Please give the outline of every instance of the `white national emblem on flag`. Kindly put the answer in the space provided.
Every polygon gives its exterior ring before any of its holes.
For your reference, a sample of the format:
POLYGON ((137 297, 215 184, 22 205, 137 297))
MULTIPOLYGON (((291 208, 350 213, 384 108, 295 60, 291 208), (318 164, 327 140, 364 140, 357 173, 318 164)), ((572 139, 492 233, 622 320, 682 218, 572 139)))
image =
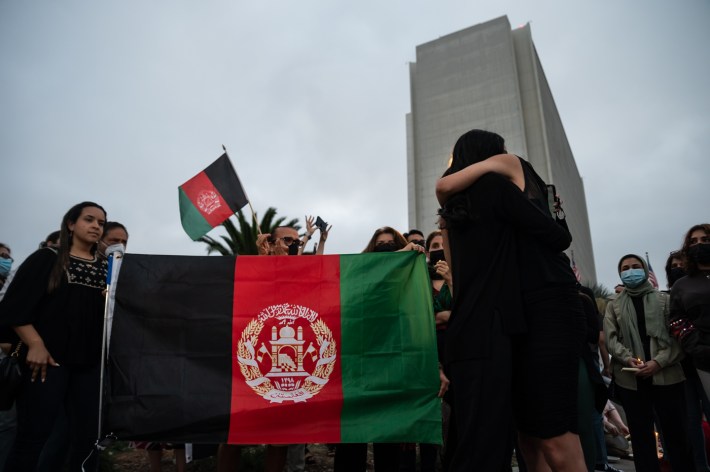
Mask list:
POLYGON ((218 194, 211 190, 204 190, 199 193, 197 199, 197 204, 199 208, 202 212, 207 214, 211 214, 215 211, 221 207, 218 194))
POLYGON ((302 402, 318 394, 327 383, 335 365, 337 351, 332 332, 316 312, 307 307, 285 303, 268 307, 261 311, 257 317, 251 320, 242 333, 237 346, 237 359, 241 373, 253 391, 271 403, 281 403, 285 401, 302 402))

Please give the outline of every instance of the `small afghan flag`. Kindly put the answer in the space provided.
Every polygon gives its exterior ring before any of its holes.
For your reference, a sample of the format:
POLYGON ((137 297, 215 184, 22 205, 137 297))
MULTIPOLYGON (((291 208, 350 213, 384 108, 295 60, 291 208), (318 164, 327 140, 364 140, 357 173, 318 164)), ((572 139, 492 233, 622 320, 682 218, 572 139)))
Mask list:
POLYGON ((648 254, 648 252, 645 253, 648 267, 649 274, 648 279, 652 286, 658 290, 659 286, 656 275, 652 268, 648 254))
POLYGON ((248 199, 239 179, 226 153, 194 177, 179 187, 179 203, 182 227, 193 240, 198 240, 216 226, 221 224, 247 204, 248 199))
POLYGON ((441 409, 433 305, 425 258, 413 252, 300 257, 278 256, 209 257, 125 255, 118 280, 109 359, 109 394, 106 429, 122 439, 176 442, 256 444, 399 442, 441 443, 441 409))

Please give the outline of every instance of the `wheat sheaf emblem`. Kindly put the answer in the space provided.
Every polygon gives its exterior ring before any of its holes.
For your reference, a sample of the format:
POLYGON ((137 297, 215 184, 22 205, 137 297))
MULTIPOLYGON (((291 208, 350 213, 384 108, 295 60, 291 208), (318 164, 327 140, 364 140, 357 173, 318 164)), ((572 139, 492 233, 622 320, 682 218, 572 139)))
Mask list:
POLYGON ((242 332, 237 345, 237 362, 247 385, 257 394, 271 403, 281 403, 285 401, 302 402, 318 394, 328 382, 330 376, 334 369, 337 356, 337 347, 330 329, 314 310, 303 306, 285 303, 270 306, 262 310, 257 317, 251 320, 242 332))

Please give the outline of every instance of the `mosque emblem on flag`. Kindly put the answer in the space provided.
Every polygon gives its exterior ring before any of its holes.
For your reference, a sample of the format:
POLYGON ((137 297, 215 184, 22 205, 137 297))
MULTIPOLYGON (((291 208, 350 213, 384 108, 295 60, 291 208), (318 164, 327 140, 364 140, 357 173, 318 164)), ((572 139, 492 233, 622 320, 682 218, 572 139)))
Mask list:
POLYGON ((202 212, 209 215, 221 207, 221 205, 218 194, 214 191, 210 190, 204 190, 199 193, 196 201, 197 205, 202 212))
POLYGON ((247 385, 256 393, 271 403, 281 403, 285 401, 303 402, 318 394, 327 383, 334 369, 337 353, 336 345, 331 331, 318 313, 307 307, 285 303, 268 307, 261 311, 257 317, 251 320, 242 332, 237 345, 237 359, 239 367, 247 385))

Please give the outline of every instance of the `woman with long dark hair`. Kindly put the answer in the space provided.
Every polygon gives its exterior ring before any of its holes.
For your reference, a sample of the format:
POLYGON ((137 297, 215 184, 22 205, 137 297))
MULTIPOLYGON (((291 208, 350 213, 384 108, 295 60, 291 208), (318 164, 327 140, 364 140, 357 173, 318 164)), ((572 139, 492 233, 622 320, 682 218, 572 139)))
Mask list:
MULTIPOLYGON (((510 178, 493 172, 497 169, 488 169, 471 179, 468 171, 491 157, 506 154, 503 137, 487 131, 473 130, 460 137, 454 148, 451 165, 437 187, 451 252, 450 262, 454 287, 454 303, 447 333, 447 361, 454 397, 454 411, 460 444, 485 443, 488 450, 503 454, 486 437, 490 423, 481 420, 483 413, 470 406, 472 396, 489 408, 485 418, 497 411, 501 414, 498 442, 507 443, 505 407, 513 406, 519 442, 529 470, 584 470, 585 466, 577 431, 577 409, 576 398, 580 347, 584 333, 584 315, 576 289, 576 281, 567 258, 561 251, 569 246, 572 239, 563 222, 557 223, 549 211, 546 185, 526 162, 516 157, 510 178), (482 421, 486 428, 475 426, 482 421)), ((461 447, 451 466, 456 470, 495 470, 501 463, 488 463, 486 468, 475 462, 467 463, 466 455, 471 455, 470 446, 461 447)), ((484 449, 477 461, 486 461, 484 449)))
POLYGON ((84 471, 96 470, 99 461, 91 449, 98 434, 99 382, 106 271, 106 260, 97 256, 96 251, 107 215, 102 207, 92 202, 83 202, 72 207, 62 218, 59 249, 43 248, 30 255, 20 267, 0 306, 0 324, 12 327, 19 338, 22 363, 22 385, 17 400, 18 433, 5 470, 33 472, 43 447, 52 430, 58 412, 63 408, 67 413, 71 439, 69 471, 79 471, 87 457, 91 456, 84 465, 84 471))
POLYGON ((676 281, 671 290, 670 304, 671 331, 680 342, 684 350, 693 360, 706 394, 710 398, 710 224, 698 224, 689 229, 685 235, 681 251, 687 276, 676 281))

